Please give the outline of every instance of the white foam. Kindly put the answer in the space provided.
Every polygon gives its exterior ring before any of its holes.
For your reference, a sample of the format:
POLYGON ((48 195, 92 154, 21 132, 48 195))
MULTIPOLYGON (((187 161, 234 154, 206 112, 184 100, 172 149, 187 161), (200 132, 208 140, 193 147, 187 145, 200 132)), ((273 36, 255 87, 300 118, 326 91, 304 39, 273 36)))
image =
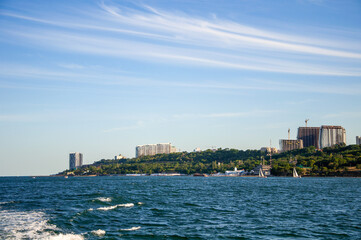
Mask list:
POLYGON ((139 226, 135 227, 134 227, 127 229, 120 229, 120 231, 135 231, 141 229, 141 227, 139 226))
POLYGON ((143 205, 145 203, 141 202, 138 202, 138 205, 143 205))
POLYGON ((113 200, 110 198, 102 197, 100 197, 98 198, 96 199, 103 202, 110 202, 113 200))
POLYGON ((93 211, 95 209, 91 208, 89 209, 87 210, 89 211, 93 211))
POLYGON ((82 235, 70 234, 55 234, 54 230, 60 230, 54 225, 49 223, 44 212, 34 211, 25 212, 4 210, 0 212, 0 230, 1 236, 7 239, 50 239, 54 240, 59 239, 66 239, 73 240, 84 239, 82 235))
POLYGON ((81 235, 73 234, 61 234, 53 236, 51 236, 44 239, 48 240, 82 240, 85 238, 81 235))
POLYGON ((104 236, 106 232, 104 230, 98 229, 99 230, 95 230, 91 231, 92 234, 98 236, 104 236))
POLYGON ((132 207, 135 205, 132 203, 128 203, 124 204, 119 204, 112 206, 105 207, 101 207, 97 208, 97 210, 101 210, 105 211, 114 209, 120 207, 132 207))

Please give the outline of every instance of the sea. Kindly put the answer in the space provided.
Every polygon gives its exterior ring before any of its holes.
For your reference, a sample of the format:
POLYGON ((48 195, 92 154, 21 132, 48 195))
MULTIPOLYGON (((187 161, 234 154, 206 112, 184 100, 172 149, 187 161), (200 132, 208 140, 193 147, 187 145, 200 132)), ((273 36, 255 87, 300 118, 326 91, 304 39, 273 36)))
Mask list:
POLYGON ((159 176, 155 177, 149 176, 128 177, 122 176, 106 176, 102 177, 43 177, 0 177, 0 239, 361 239, 361 178, 300 178, 274 177, 265 178, 247 177, 201 177, 183 176, 175 177, 159 176))

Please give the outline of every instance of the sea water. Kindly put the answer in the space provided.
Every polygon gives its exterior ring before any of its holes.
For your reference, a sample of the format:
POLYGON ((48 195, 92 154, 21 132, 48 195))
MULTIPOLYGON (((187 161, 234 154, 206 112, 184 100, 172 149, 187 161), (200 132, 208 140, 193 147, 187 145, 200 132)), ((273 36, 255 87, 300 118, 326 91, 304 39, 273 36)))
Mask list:
POLYGON ((272 178, 212 177, 206 178, 198 177, 124 177, 115 176, 111 177, 75 177, 66 179, 58 177, 39 177, 34 179, 29 177, 0 177, 0 239, 168 239, 361 239, 361 179, 353 178, 272 178))

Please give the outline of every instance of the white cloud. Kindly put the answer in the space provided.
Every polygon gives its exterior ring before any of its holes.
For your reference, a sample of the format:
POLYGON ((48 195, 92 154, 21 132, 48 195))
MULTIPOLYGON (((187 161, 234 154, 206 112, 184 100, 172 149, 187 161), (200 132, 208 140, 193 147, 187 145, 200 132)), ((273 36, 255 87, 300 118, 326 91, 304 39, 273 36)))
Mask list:
POLYGON ((35 23, 26 29, 21 26, 4 28, 2 31, 6 34, 17 37, 22 41, 29 42, 54 50, 64 50, 86 54, 136 59, 142 61, 156 61, 169 64, 196 65, 203 67, 211 67, 258 71, 313 75, 340 76, 361 76, 361 71, 358 66, 361 58, 361 48, 347 48, 347 46, 357 46, 358 39, 348 39, 347 45, 343 41, 331 40, 335 37, 330 33, 327 38, 317 39, 310 36, 304 37, 256 28, 217 18, 205 19, 180 13, 167 12, 144 5, 142 10, 137 10, 107 5, 100 3, 101 9, 92 10, 94 16, 85 18, 70 16, 68 21, 55 16, 53 21, 42 17, 28 16, 7 12, 1 14, 18 18, 35 23), (35 25, 41 23, 48 27, 35 25), (99 32, 108 33, 112 34, 99 34, 99 32), (57 25, 62 28, 52 28, 57 25))

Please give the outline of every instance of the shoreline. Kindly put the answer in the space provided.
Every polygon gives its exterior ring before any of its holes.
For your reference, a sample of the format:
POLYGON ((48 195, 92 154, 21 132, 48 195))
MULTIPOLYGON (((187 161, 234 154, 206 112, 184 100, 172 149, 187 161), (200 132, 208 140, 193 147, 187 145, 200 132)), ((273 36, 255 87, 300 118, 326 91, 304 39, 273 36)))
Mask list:
MULTIPOLYGON (((196 176, 190 175, 157 175, 153 176, 149 175, 133 175, 119 174, 115 174, 113 175, 94 175, 72 176, 68 176, 68 178, 75 178, 96 177, 194 177, 196 176)), ((232 176, 213 176, 210 175, 206 176, 201 176, 201 178, 209 178, 207 177, 216 178, 259 178, 259 176, 258 175, 254 175, 232 176)), ((321 176, 313 175, 315 176, 307 175, 303 175, 302 178, 361 178, 361 176, 321 176)), ((42 175, 38 176, 34 175, 36 176, 0 176, 1 177, 5 178, 6 177, 20 177, 39 178, 52 177, 61 178, 65 178, 66 175, 42 175)), ((294 178, 291 176, 279 176, 269 175, 271 176, 267 176, 267 178, 294 178)), ((199 176, 195 177, 199 179, 199 176)))

